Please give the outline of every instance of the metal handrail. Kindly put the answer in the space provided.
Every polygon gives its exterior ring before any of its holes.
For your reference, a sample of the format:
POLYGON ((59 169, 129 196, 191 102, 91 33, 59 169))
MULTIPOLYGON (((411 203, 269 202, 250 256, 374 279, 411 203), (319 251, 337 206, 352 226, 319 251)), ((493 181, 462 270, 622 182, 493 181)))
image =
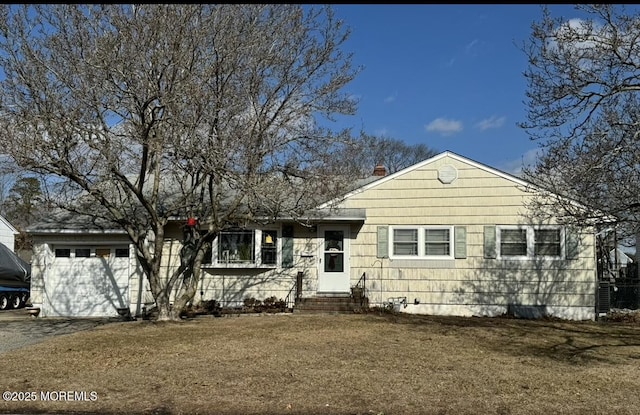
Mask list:
POLYGON ((304 273, 303 271, 298 271, 295 282, 291 289, 290 289, 288 294, 285 300, 285 306, 289 309, 291 309, 301 301, 303 287, 302 289, 304 273), (295 298, 291 299, 291 296, 295 289, 295 298), (293 304, 290 306, 291 302, 293 304))
POLYGON ((284 301, 285 305, 287 309, 292 309, 295 304, 295 297, 294 299, 290 298, 292 297, 292 294, 296 288, 296 284, 295 282, 289 291, 284 301))
POLYGON ((359 288, 361 289, 361 293, 357 299, 354 296, 354 300, 359 300, 361 306, 363 305, 366 297, 366 272, 363 272, 362 276, 360 278, 357 282, 352 288, 352 294, 353 296, 354 289, 359 288))
POLYGON ((362 282, 362 285, 363 293, 366 289, 366 272, 363 272, 362 276, 360 278, 354 287, 359 287, 361 282, 362 282))

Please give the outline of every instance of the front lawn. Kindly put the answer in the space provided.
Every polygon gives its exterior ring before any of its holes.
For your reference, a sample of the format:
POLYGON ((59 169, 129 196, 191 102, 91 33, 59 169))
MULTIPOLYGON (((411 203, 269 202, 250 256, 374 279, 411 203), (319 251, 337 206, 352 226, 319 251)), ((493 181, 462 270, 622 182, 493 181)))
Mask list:
POLYGON ((251 315, 239 317, 198 318, 177 323, 138 321, 109 324, 90 331, 57 337, 30 347, 2 354, 2 382, 4 391, 13 391, 18 401, 1 401, 0 411, 7 413, 66 413, 75 412, 119 414, 507 414, 640 414, 640 324, 632 323, 533 321, 499 318, 460 318, 375 314, 344 315, 251 315))

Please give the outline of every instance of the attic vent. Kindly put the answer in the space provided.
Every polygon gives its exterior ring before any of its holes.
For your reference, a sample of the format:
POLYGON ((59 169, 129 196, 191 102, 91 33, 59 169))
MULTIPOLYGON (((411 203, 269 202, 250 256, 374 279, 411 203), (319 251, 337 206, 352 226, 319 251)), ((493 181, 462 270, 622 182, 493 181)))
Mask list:
POLYGON ((444 165, 438 169, 438 179, 444 184, 449 184, 457 179, 457 170, 454 166, 450 165, 444 165))

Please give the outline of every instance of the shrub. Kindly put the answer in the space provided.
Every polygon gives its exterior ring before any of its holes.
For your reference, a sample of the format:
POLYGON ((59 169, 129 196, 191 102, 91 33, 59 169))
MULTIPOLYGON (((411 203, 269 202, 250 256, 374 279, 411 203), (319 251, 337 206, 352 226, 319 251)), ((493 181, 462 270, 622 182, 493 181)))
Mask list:
POLYGON ((261 305, 262 303, 261 301, 256 299, 252 297, 248 297, 244 299, 243 303, 246 308, 255 308, 261 305))

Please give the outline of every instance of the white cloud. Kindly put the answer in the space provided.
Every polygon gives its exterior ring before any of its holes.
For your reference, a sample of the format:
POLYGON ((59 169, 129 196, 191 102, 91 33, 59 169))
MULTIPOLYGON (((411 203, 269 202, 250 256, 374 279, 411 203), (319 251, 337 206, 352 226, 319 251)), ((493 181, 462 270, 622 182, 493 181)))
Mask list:
POLYGON ((397 92, 395 92, 395 93, 385 98, 384 101, 386 103, 391 103, 395 101, 397 97, 397 92))
POLYGON ((453 135, 453 134, 461 132, 463 129, 463 125, 461 121, 449 119, 441 118, 436 118, 425 126, 426 132, 435 132, 445 136, 453 135))
POLYGON ((475 39, 465 46, 465 51, 467 54, 471 53, 473 49, 479 42, 479 40, 477 39, 475 39))
MULTIPOLYGON (((616 53, 625 53, 625 45, 636 44, 637 34, 634 30, 629 31, 622 28, 614 32, 609 26, 604 26, 597 22, 585 20, 578 18, 572 18, 560 24, 546 42, 547 49, 553 53, 565 56, 571 56, 585 70, 605 64, 602 58, 603 54, 609 53, 614 45, 621 45, 620 47, 616 46, 616 53)), ((638 64, 637 54, 631 53, 628 58, 638 64)))
POLYGON ((548 41, 548 46, 553 50, 557 51, 559 41, 565 45, 569 46, 577 52, 593 49, 598 40, 606 39, 607 35, 600 25, 577 18, 573 18, 561 24, 555 31, 548 41))
POLYGON ((488 129, 492 129, 499 128, 503 126, 506 120, 505 116, 498 117, 494 116, 484 119, 477 123, 475 127, 483 131, 488 129))
POLYGON ((535 148, 527 151, 522 155, 520 159, 509 161, 503 164, 500 170, 511 174, 518 177, 522 177, 522 172, 524 167, 531 167, 535 165, 537 159, 541 154, 541 148, 535 148))

